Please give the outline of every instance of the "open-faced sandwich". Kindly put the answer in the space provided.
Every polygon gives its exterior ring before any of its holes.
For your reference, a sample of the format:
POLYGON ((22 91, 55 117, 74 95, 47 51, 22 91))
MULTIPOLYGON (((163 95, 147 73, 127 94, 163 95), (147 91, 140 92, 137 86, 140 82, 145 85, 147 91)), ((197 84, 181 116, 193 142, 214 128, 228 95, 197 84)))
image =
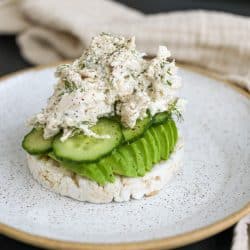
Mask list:
POLYGON ((134 37, 127 39, 121 36, 104 33, 93 38, 89 48, 85 50, 82 56, 71 64, 65 64, 58 66, 55 74, 58 79, 53 95, 49 99, 46 107, 39 113, 30 119, 29 124, 34 128, 24 137, 22 145, 28 154, 28 166, 35 179, 44 186, 58 193, 83 201, 98 203, 105 203, 113 201, 127 201, 132 198, 139 199, 145 196, 153 195, 165 185, 180 162, 180 142, 176 125, 173 118, 181 116, 183 100, 177 97, 176 93, 180 86, 180 80, 176 73, 177 69, 173 60, 169 60, 170 53, 166 47, 160 45, 156 57, 151 60, 145 58, 145 54, 136 50, 134 37))

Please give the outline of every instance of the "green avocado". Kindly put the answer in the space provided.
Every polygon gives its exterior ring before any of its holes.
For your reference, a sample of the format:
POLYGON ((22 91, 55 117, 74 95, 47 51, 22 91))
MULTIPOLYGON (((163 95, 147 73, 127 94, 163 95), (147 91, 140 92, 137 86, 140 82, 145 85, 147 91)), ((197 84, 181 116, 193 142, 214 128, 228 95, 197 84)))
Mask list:
POLYGON ((130 152, 133 157, 137 171, 138 176, 144 176, 146 171, 144 161, 144 155, 143 157, 141 147, 139 141, 139 140, 130 145, 130 152))
POLYGON ((150 148, 151 148, 147 142, 147 141, 144 137, 139 140, 140 146, 141 151, 143 156, 145 168, 147 172, 148 171, 152 168, 152 153, 150 148))
POLYGON ((160 125, 159 127, 159 131, 160 137, 161 137, 163 141, 162 146, 162 154, 161 156, 163 160, 167 160, 169 156, 169 150, 170 152, 169 147, 170 149, 169 145, 169 141, 168 132, 165 130, 163 125, 160 125))
POLYGON ((157 138, 160 143, 159 151, 160 153, 160 159, 163 159, 164 153, 166 147, 166 143, 164 138, 162 134, 161 133, 160 129, 160 125, 156 127, 153 127, 152 129, 155 133, 156 138, 157 138))
POLYGON ((150 132, 150 128, 149 130, 147 130, 144 136, 145 140, 146 139, 148 147, 150 148, 150 152, 152 153, 152 162, 153 164, 157 162, 157 148, 156 143, 154 138, 150 132))
POLYGON ((115 181, 115 177, 113 173, 113 168, 112 170, 111 163, 110 165, 108 161, 107 163, 107 158, 102 159, 104 160, 100 160, 97 164, 97 165, 105 177, 105 179, 109 182, 113 183, 115 181))
POLYGON ((116 166, 112 166, 114 173, 124 176, 132 177, 136 177, 137 176, 137 172, 135 166, 134 160, 133 160, 129 151, 127 147, 125 146, 123 146, 113 154, 114 159, 116 160, 117 164, 116 166))
POLYGON ((161 143, 157 135, 157 133, 154 128, 155 127, 151 127, 149 131, 152 135, 154 139, 156 144, 156 148, 155 152, 156 156, 156 161, 155 163, 159 162, 161 158, 161 152, 160 154, 161 148, 161 143))

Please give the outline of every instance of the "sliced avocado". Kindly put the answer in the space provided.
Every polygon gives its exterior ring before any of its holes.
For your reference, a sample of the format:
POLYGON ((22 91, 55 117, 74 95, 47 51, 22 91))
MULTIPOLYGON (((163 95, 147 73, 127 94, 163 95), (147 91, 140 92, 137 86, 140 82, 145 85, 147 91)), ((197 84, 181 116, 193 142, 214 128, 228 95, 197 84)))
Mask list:
POLYGON ((161 154, 162 159, 167 160, 169 156, 169 140, 167 131, 165 130, 163 125, 160 125, 159 127, 159 131, 160 135, 164 141, 164 143, 162 147, 163 151, 162 152, 162 156, 161 154))
POLYGON ((169 121, 167 122, 163 125, 164 127, 164 129, 168 136, 169 146, 169 154, 171 153, 173 148, 174 142, 174 135, 171 128, 170 122, 169 121))
POLYGON ((138 141, 140 141, 142 153, 144 159, 144 163, 145 165, 146 171, 149 171, 152 167, 152 155, 151 151, 150 146, 147 142, 147 140, 143 137, 138 141))
POLYGON ((152 156, 152 162, 153 164, 157 162, 158 161, 157 158, 157 149, 158 151, 155 140, 151 133, 150 134, 150 130, 151 129, 147 130, 144 136, 145 140, 146 138, 147 143, 150 147, 150 149, 152 156))
POLYGON ((174 147, 178 139, 178 130, 174 121, 175 120, 170 120, 169 123, 170 121, 172 131, 174 135, 174 147))
POLYGON ((160 130, 160 126, 162 125, 158 125, 158 126, 152 128, 153 131, 154 129, 155 134, 160 142, 160 149, 159 147, 160 155, 160 159, 163 159, 164 154, 166 147, 166 143, 164 137, 161 132, 160 130))
POLYGON ((135 166, 135 164, 131 156, 126 147, 127 146, 123 146, 112 155, 112 156, 116 162, 116 165, 112 167, 115 174, 117 174, 130 177, 135 177, 137 176, 137 172, 135 166))
POLYGON ((97 165, 102 172, 105 177, 109 183, 110 181, 112 184, 115 180, 115 175, 114 177, 113 172, 111 164, 109 164, 108 159, 108 157, 107 157, 102 160, 100 160, 97 164, 97 165))
POLYGON ((131 144, 130 145, 130 151, 134 158, 135 164, 136 162, 136 167, 138 176, 144 176, 146 171, 146 167, 144 162, 143 153, 140 145, 140 141, 139 143, 138 140, 131 144))
POLYGON ((158 138, 157 134, 154 129, 154 127, 152 127, 149 132, 151 133, 156 143, 156 152, 155 150, 156 158, 157 159, 156 162, 157 163, 160 161, 161 157, 161 151, 160 153, 161 149, 161 143, 159 139, 158 138))
POLYGON ((96 165, 98 164, 92 163, 87 164, 82 168, 81 168, 79 172, 75 172, 78 174, 86 177, 97 182, 99 184, 103 186, 104 185, 105 185, 108 180, 105 177, 105 176, 99 168, 100 167, 96 165))

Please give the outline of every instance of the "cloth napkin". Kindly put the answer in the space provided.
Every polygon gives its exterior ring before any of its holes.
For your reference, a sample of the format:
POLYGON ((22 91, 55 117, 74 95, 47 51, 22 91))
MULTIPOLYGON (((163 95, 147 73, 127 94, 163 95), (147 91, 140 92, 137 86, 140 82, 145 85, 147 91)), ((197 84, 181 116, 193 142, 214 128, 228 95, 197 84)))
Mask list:
MULTIPOLYGON (((198 66, 208 70, 222 79, 231 81, 250 91, 250 18, 221 12, 199 10, 195 11, 183 11, 146 15, 140 12, 115 2, 106 0, 72 0, 68 1, 52 0, 0 0, 0 34, 17 34, 17 42, 24 58, 35 64, 45 64, 74 58, 80 56, 84 48, 89 44, 91 37, 102 32, 109 32, 121 34, 127 36, 136 36, 136 41, 140 50, 145 51, 150 55, 154 55, 159 44, 167 46, 172 52, 172 56, 181 62, 198 66)), ((250 222, 250 215, 240 221, 236 227, 234 241, 232 250, 246 250, 248 246, 248 237, 247 226, 250 222)))
POLYGON ((72 0, 68 1, 52 0, 1 0, 0 5, 0 33, 17 33, 17 42, 24 58, 35 64, 45 64, 72 58, 80 56, 84 48, 89 44, 91 37, 102 32, 118 33, 127 36, 135 35, 139 50, 146 51, 149 55, 154 55, 159 44, 166 45, 172 51, 172 55, 177 61, 195 65, 209 70, 221 78, 236 83, 250 91, 250 18, 221 12, 199 10, 195 11, 181 11, 147 15, 116 2, 105 0, 72 0))
POLYGON ((233 241, 232 250, 250 250, 250 216, 246 216, 245 218, 241 219, 241 221, 236 225, 234 235, 233 241))

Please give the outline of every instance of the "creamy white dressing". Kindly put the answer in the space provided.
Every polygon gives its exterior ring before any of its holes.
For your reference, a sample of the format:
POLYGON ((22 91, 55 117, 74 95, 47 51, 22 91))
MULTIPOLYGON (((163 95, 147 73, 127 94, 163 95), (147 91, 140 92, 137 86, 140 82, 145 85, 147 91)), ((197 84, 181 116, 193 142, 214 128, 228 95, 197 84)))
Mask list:
POLYGON ((77 129, 82 131, 85 135, 99 137, 89 129, 97 122, 100 117, 107 117, 115 115, 120 115, 122 124, 126 127, 133 128, 137 120, 146 116, 148 111, 152 116, 159 112, 166 111, 176 98, 177 90, 181 87, 180 79, 177 75, 177 69, 174 61, 169 61, 170 53, 167 48, 163 46, 159 46, 157 56, 151 60, 144 59, 145 54, 137 51, 134 37, 127 39, 121 36, 103 33, 98 36, 94 37, 88 49, 85 50, 82 56, 71 64, 66 64, 58 66, 55 74, 58 79, 53 95, 49 99, 46 107, 38 114, 33 117, 30 123, 34 126, 42 126, 44 129, 44 138, 48 138, 56 135, 59 131, 63 131, 62 140, 66 139, 74 133, 77 129))

